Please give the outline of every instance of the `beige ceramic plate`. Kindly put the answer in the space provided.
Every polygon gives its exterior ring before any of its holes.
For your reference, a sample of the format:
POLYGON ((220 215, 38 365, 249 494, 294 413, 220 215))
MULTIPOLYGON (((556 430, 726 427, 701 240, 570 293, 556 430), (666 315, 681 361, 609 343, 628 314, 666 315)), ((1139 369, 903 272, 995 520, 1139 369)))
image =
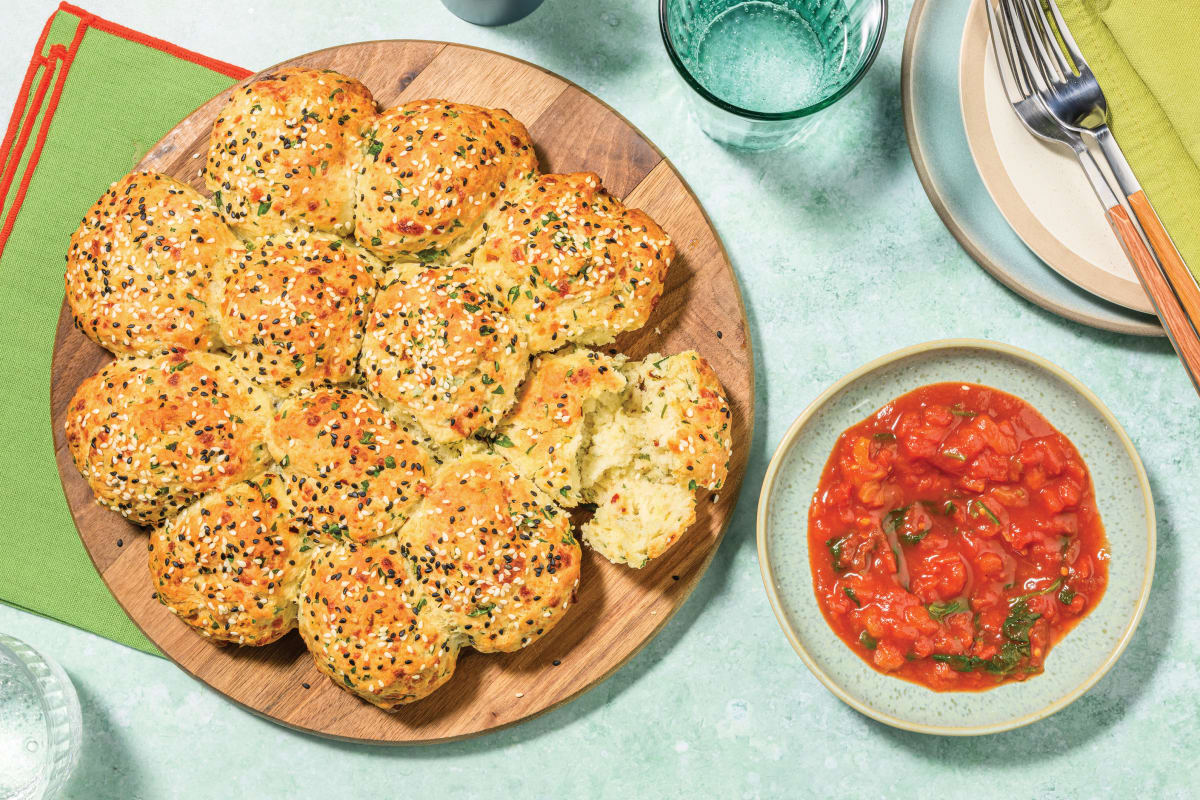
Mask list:
POLYGON ((959 65, 960 100, 967 139, 977 168, 990 195, 1014 231, 1046 264, 1080 287, 1114 303, 1145 313, 1154 313, 1149 300, 1109 226, 1097 198, 1074 157, 1064 148, 1035 138, 1023 127, 1005 97, 991 43, 983 0, 974 0, 964 28, 959 65))
POLYGON ((913 346, 875 360, 847 375, 818 397, 788 429, 769 466, 760 496, 757 525, 758 555, 766 589, 780 625, 807 666, 831 692, 860 712, 895 727, 931 734, 976 735, 1012 729, 1043 719, 1080 697, 1114 665, 1135 631, 1150 592, 1155 558, 1155 515, 1149 484, 1138 454, 1115 418, 1095 395, 1068 373, 1036 355, 1007 345, 981 340, 944 340, 913 346), (1024 682, 1009 683, 983 692, 938 692, 875 671, 838 638, 826 622, 814 594, 809 558, 807 528, 809 505, 827 459, 840 433, 895 397, 926 384, 959 380, 991 386, 1026 399, 1074 443, 1089 467, 1109 541, 1109 584, 1101 601, 1049 654, 1044 673, 1024 682))

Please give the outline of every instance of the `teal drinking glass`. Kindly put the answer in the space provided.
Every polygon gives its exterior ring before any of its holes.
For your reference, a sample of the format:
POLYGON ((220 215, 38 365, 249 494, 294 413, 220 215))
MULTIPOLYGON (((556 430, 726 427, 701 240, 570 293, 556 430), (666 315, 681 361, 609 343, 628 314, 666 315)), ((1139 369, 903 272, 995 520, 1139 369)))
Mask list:
POLYGON ((887 14, 887 0, 660 0, 660 28, 668 54, 688 87, 693 117, 708 136, 727 145, 752 150, 773 149, 804 138, 819 119, 819 112, 850 92, 873 63, 883 39, 887 14))

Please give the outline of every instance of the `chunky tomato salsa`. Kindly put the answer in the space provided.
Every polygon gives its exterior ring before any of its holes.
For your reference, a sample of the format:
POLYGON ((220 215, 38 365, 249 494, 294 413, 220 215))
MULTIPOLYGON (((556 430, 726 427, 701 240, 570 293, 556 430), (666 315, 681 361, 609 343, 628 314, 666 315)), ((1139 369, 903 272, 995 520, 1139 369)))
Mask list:
POLYGON ((809 544, 816 597, 830 626, 853 650, 879 670, 939 691, 980 690, 1040 673, 1050 649, 1101 599, 1107 582, 1108 548, 1088 469, 1074 446, 1024 400, 979 384, 931 384, 899 397, 841 435, 825 467, 810 510, 809 544))

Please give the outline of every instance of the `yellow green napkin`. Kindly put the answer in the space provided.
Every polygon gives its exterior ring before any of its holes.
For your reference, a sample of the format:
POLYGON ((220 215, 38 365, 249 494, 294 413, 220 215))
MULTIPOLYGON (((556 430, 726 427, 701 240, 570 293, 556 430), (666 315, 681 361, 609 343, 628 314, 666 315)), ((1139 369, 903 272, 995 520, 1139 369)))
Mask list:
MULTIPOLYGON (((248 73, 124 28, 64 3, 48 22, 32 58, 0 151, 0 383, 3 399, 0 434, 0 601, 49 616, 149 652, 157 652, 120 608, 97 573, 74 528, 56 471, 49 408, 50 365, 55 329, 64 294, 63 273, 69 237, 88 208, 112 182, 128 171, 148 148, 193 109, 248 73)), ((141 537, 122 546, 144 548, 141 537)))
POLYGON ((1111 128, 1147 195, 1191 270, 1200 278, 1200 82, 1200 5, 1190 0, 1056 0, 1077 43, 1100 82, 1109 104, 1111 128))

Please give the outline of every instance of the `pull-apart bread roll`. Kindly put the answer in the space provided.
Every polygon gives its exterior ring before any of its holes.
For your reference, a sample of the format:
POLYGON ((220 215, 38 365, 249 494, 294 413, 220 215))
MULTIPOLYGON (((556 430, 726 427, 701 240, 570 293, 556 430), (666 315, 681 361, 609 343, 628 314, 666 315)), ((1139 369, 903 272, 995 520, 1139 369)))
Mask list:
POLYGON ((413 566, 399 551, 392 536, 365 544, 345 542, 320 550, 313 559, 303 582, 298 627, 318 669, 336 684, 387 710, 421 699, 441 686, 452 677, 463 638, 447 632, 440 611, 413 576, 413 566))
POLYGON ((533 361, 528 378, 521 387, 516 405, 500 427, 492 443, 495 451, 501 454, 560 505, 571 507, 583 503, 580 461, 591 442, 593 418, 599 410, 620 405, 627 382, 619 368, 624 356, 610 356, 590 350, 570 347, 560 352, 538 355, 533 361))
POLYGON ((725 480, 731 451, 731 416, 723 390, 712 368, 694 350, 671 356, 652 355, 640 362, 630 362, 621 367, 630 387, 621 405, 604 407, 594 416, 591 444, 582 461, 583 496, 597 506, 594 517, 581 528, 585 542, 610 560, 638 567, 660 555, 684 533, 694 520, 697 489, 719 489, 725 480))
POLYGON ((151 172, 133 172, 116 182, 91 208, 71 238, 65 275, 66 297, 80 330, 100 345, 119 355, 143 354, 172 347, 207 351, 218 346, 216 326, 205 300, 213 272, 239 258, 237 239, 197 191, 167 176, 151 172))
POLYGON ((376 121, 376 106, 370 91, 358 81, 330 70, 288 67, 235 90, 212 128, 205 180, 224 218, 248 239, 300 227, 345 234, 353 229, 354 186, 363 142, 376 121))
POLYGON ((524 182, 489 213, 485 243, 475 254, 474 262, 487 287, 528 337, 531 352, 554 350, 568 343, 600 345, 612 342, 619 333, 641 327, 647 322, 664 289, 664 278, 675 251, 664 231, 642 211, 628 208, 605 191, 594 172, 563 175, 542 175, 524 182))
POLYGON ((451 630, 465 637, 480 652, 508 652, 521 649, 552 629, 574 599, 579 580, 581 553, 567 515, 499 456, 473 452, 439 470, 425 500, 398 535, 402 551, 415 565, 414 578, 446 617, 451 630))
POLYGON ((208 495, 152 532, 149 543, 149 565, 159 601, 205 637, 245 645, 264 645, 276 640, 296 626, 299 585, 310 557, 302 511, 284 481, 275 475, 265 474, 208 495))
POLYGON ((405 264, 387 274, 369 319, 358 365, 369 389, 409 413, 439 444, 464 439, 485 426, 491 427, 509 410, 528 368, 528 350, 512 322, 480 289, 468 266, 447 270, 405 264))
POLYGON ((345 538, 360 542, 394 533, 426 490, 428 459, 415 434, 394 422, 374 400, 361 391, 338 388, 325 388, 286 399, 272 417, 266 442, 293 492, 302 497, 315 535, 323 544, 345 538))
POLYGON ((445 264, 464 256, 479 243, 485 214, 516 179, 533 175, 538 164, 526 128, 506 111, 436 100, 418 100, 384 111, 365 146, 354 211, 356 239, 385 261, 414 261, 445 264))
POLYGON ((91 487, 97 500, 138 524, 155 524, 177 513, 206 492, 225 487, 264 471, 268 461, 265 437, 273 400, 224 354, 178 351, 150 358, 116 359, 80 384, 66 412, 66 436, 74 462, 91 487))
POLYGON ((221 279, 214 289, 212 306, 218 313, 221 337, 237 363, 281 395, 310 385, 347 382, 352 376, 375 293, 377 261, 366 252, 335 236, 307 231, 296 231, 264 239, 249 245, 242 259, 218 275, 221 279))

